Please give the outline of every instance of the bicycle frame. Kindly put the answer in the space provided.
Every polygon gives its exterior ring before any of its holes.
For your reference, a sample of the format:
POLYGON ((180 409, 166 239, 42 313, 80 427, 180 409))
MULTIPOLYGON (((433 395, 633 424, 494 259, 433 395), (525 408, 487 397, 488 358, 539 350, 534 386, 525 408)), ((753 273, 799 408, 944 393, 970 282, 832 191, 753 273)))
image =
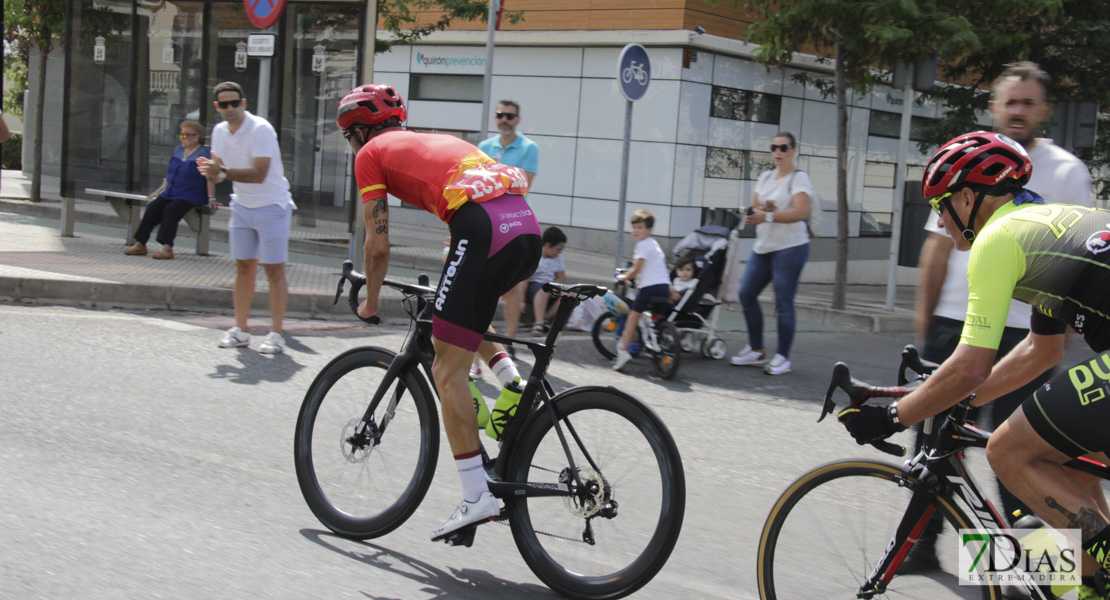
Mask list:
MULTIPOLYGON (((568 442, 564 426, 574 439, 583 455, 593 469, 601 471, 568 420, 563 422, 556 405, 549 401, 556 395, 545 374, 551 363, 558 335, 565 327, 573 310, 581 301, 573 295, 563 295, 545 340, 541 343, 487 332, 483 340, 522 345, 531 349, 535 359, 522 393, 520 404, 506 426, 501 450, 492 464, 482 447, 483 462, 486 466, 489 487, 494 496, 498 498, 552 496, 568 496, 574 493, 568 482, 558 484, 505 481, 510 459, 524 424, 535 410, 540 400, 548 405, 554 428, 564 449, 575 484, 574 489, 585 489, 568 442)), ((436 396, 439 392, 432 374, 434 351, 431 342, 433 307, 424 296, 416 293, 417 310, 411 321, 405 344, 389 366, 383 379, 384 382, 398 381, 400 373, 416 366, 422 369, 436 396)), ((372 421, 371 416, 390 386, 382 385, 376 390, 356 432, 361 435, 372 421)), ((403 391, 403 384, 399 383, 375 435, 380 436, 388 426, 389 420, 403 391)), ((357 296, 357 285, 351 292, 357 296)))
MULTIPOLYGON (((985 496, 964 462, 963 451, 969 448, 986 448, 992 432, 981 430, 965 421, 972 406, 966 399, 944 413, 929 419, 923 424, 926 440, 920 452, 903 466, 903 483, 913 476, 918 480, 906 512, 898 526, 892 539, 870 576, 859 589, 858 598, 869 598, 884 591, 922 531, 933 513, 932 500, 949 489, 968 508, 977 528, 991 533, 1008 531, 1009 527, 990 501, 985 496), (943 419, 943 423, 936 435, 932 436, 931 428, 937 419, 943 419)), ((1110 467, 1081 457, 1064 464, 1069 467, 1110 480, 1110 467)), ((1036 585, 1023 580, 1023 586, 1033 599, 1049 599, 1036 585)))

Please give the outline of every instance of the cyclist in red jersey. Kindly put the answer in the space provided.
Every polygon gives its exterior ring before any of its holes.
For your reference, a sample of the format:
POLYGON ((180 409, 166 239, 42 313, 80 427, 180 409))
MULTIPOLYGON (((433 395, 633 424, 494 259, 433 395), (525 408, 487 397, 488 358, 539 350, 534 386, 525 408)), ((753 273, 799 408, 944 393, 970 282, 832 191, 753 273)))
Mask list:
MULTIPOLYGON (((337 124, 356 154, 355 175, 364 206, 366 233, 365 252, 367 296, 357 311, 363 319, 377 314, 379 293, 388 268, 390 255, 388 194, 434 214, 449 226, 452 242, 434 301, 433 340, 435 353, 432 374, 441 400, 444 426, 462 482, 463 500, 450 519, 431 534, 433 540, 446 538, 456 530, 496 518, 501 511, 497 499, 490 495, 482 462, 476 412, 466 379, 476 351, 487 361, 503 384, 520 376, 501 346, 482 339, 494 316, 499 297, 532 274, 539 261, 542 244, 540 228, 523 196, 527 191, 527 177, 521 169, 498 164, 473 145, 450 135, 410 132, 400 127, 407 115, 402 99, 390 86, 373 84, 356 87, 339 102, 337 124)), ((508 420, 495 409, 493 419, 508 420)))

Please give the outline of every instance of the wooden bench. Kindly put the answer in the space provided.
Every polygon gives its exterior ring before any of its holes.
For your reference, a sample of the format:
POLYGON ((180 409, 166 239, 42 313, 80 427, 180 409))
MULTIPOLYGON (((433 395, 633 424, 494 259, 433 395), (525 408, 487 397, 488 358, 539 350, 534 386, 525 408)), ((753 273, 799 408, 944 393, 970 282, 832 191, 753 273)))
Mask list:
MULTIPOLYGON (((108 201, 116 213, 128 225, 124 244, 129 245, 134 243, 134 234, 140 224, 142 215, 142 209, 148 202, 147 196, 140 194, 90 188, 85 188, 85 193, 94 196, 102 196, 108 201)), ((205 204, 187 212, 183 219, 190 229, 197 233, 196 255, 206 256, 209 252, 210 228, 210 217, 213 212, 212 208, 205 204)))

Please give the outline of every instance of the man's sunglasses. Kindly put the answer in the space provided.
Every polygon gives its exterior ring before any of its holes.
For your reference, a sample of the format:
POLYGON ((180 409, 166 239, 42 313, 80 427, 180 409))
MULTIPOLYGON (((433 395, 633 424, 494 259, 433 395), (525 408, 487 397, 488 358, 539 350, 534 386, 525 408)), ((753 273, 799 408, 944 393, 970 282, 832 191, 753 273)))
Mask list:
POLYGON ((216 103, 221 109, 234 108, 239 108, 242 99, 234 99, 236 100, 222 101, 217 101, 216 103))
POLYGON ((782 145, 770 144, 770 151, 773 152, 778 151, 787 152, 792 147, 789 145, 782 145))
POLYGON ((494 116, 498 119, 511 120, 517 118, 518 114, 514 113, 500 112, 496 112, 494 116))

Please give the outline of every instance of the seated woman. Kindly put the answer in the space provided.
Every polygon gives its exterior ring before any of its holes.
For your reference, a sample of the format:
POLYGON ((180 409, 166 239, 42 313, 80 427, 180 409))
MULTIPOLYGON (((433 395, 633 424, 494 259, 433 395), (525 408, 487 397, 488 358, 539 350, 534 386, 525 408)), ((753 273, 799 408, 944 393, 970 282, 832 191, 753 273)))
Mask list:
POLYGON ((220 207, 215 198, 214 185, 198 172, 196 161, 198 157, 210 158, 209 149, 203 145, 204 128, 199 122, 186 120, 180 124, 181 145, 175 148, 167 168, 167 174, 159 188, 149 196, 154 199, 147 206, 140 224, 134 235, 135 243, 123 251, 128 255, 147 255, 146 244, 154 227, 159 226, 157 241, 164 246, 150 256, 155 259, 170 259, 174 258, 173 247, 179 222, 187 212, 207 202, 214 210, 220 207))

